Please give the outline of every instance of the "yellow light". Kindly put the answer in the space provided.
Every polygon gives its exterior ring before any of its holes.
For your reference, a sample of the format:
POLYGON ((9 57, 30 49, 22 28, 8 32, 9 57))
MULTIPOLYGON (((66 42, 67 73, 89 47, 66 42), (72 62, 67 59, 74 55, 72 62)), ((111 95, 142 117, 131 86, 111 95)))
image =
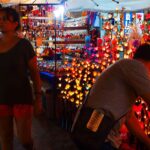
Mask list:
POLYGON ((97 64, 96 66, 97 70, 99 67, 97 64))
POLYGON ((87 73, 88 75, 92 73, 90 72, 89 70, 87 73))
POLYGON ((90 81, 91 79, 89 76, 88 80, 90 81))
POLYGON ((75 81, 77 85, 80 84, 80 80, 78 79, 75 80, 75 81))
POLYGON ((103 60, 102 65, 106 65, 106 61, 105 63, 103 60))
POLYGON ((78 103, 81 105, 82 105, 82 102, 78 103))
POLYGON ((96 67, 93 65, 90 67, 93 69, 96 67))
POLYGON ((61 87, 62 86, 60 82, 58 85, 58 87, 61 87))
POLYGON ((125 53, 124 58, 128 58, 130 57, 126 54, 125 53))
POLYGON ((73 96, 74 94, 74 92, 73 91, 69 91, 69 96, 73 96))
POLYGON ((80 93, 80 97, 84 96, 83 95, 83 93, 80 93))
POLYGON ((82 79, 85 81, 87 81, 87 78, 82 79))
POLYGON ((124 42, 124 46, 127 47, 128 45, 128 43, 126 42, 124 42))
POLYGON ((64 80, 67 82, 70 80, 67 78, 64 80))
POLYGON ((97 72, 95 70, 93 73, 94 78, 95 77, 97 76, 97 72))
POLYGON ((124 37, 124 31, 121 31, 120 34, 121 37, 124 37))
POLYGON ((120 56, 119 52, 117 55, 116 53, 116 57, 119 58, 120 56))
POLYGON ((110 28, 110 29, 114 29, 112 28, 114 27, 111 23, 110 28))
POLYGON ((84 77, 87 78, 87 74, 85 74, 84 77))
POLYGON ((79 105, 79 101, 78 99, 75 103, 78 105, 79 105))
POLYGON ((74 98, 71 98, 70 101, 73 102, 74 102, 74 98))
POLYGON ((88 88, 91 88, 91 84, 88 84, 88 88))
POLYGON ((78 91, 76 89, 75 93, 78 94, 78 91))
POLYGON ((127 52, 127 54, 131 54, 132 52, 132 50, 130 48, 127 52))
POLYGON ((102 50, 105 51, 105 47, 103 47, 102 50))
POLYGON ((81 86, 77 86, 77 90, 82 90, 82 87, 81 86))
POLYGON ((83 97, 80 97, 80 100, 83 100, 83 97))
POLYGON ((83 73, 81 72, 83 71, 79 70, 79 74, 83 73))

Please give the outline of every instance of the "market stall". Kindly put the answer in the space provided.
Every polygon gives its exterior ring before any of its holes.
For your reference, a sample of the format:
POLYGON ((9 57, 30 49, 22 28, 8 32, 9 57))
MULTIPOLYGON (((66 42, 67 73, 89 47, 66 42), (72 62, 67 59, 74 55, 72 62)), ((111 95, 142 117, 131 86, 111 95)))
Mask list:
MULTIPOLYGON (((95 0, 90 0, 86 1, 86 6, 84 0, 67 0, 61 1, 51 0, 45 2, 43 1, 16 1, 10 0, 12 1, 2 1, 2 5, 13 4, 13 8, 18 3, 17 8, 22 17, 22 23, 23 29, 21 36, 28 38, 31 41, 36 53, 37 53, 39 66, 42 80, 47 81, 50 85, 47 90, 47 95, 53 94, 53 96, 47 96, 45 100, 45 108, 48 116, 52 116, 48 113, 53 113, 52 118, 57 120, 60 125, 67 130, 71 130, 70 129, 76 110, 82 103, 96 79, 101 73, 105 69, 116 61, 122 58, 132 58, 136 48, 141 43, 150 42, 150 0, 134 0, 130 1, 124 0, 107 0, 103 1, 95 0), (54 13, 61 9, 61 13, 59 15, 54 13), (53 99, 52 103, 48 103, 49 99, 53 99), (52 108, 53 112, 48 111, 52 108), (54 89, 54 92, 50 91, 54 89)), ((150 118, 149 107, 139 96, 134 107, 137 116, 147 135, 150 136, 150 126, 149 122, 150 118)), ((124 133, 122 136, 126 136, 124 133)))

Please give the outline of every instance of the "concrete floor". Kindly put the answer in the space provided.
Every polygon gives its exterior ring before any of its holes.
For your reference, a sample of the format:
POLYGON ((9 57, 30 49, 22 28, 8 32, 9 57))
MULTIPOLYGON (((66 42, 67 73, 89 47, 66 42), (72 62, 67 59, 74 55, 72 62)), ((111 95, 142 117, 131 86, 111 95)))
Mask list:
MULTIPOLYGON (((33 136, 35 144, 36 150, 77 150, 76 146, 74 144, 70 138, 69 135, 69 133, 54 123, 54 121, 51 121, 44 116, 41 117, 37 119, 34 118, 33 121, 33 127, 32 132, 33 130, 33 136)), ((23 149, 17 139, 15 137, 14 144, 14 150, 23 150, 23 149)))

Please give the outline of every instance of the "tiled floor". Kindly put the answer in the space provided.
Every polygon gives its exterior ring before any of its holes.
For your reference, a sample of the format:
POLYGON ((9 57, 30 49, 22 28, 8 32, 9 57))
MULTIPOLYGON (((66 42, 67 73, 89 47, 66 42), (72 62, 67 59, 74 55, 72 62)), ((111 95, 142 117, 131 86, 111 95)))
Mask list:
MULTIPOLYGON (((69 133, 55 124, 55 123, 49 120, 45 117, 44 116, 37 119, 33 118, 33 137, 35 142, 36 148, 38 150, 77 150, 77 149, 74 144, 71 140, 69 136, 69 133)), ((14 144, 15 147, 14 150, 23 150, 23 149, 17 139, 15 139, 14 144)))

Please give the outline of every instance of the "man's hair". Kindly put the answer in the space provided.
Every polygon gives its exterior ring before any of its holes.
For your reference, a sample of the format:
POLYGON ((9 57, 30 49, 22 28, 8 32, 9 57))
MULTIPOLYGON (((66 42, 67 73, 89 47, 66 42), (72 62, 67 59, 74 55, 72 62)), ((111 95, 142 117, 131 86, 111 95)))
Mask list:
POLYGON ((133 57, 135 59, 141 59, 146 61, 150 61, 150 44, 146 43, 145 44, 141 44, 137 49, 133 57))
POLYGON ((18 25, 15 30, 19 30, 21 28, 20 17, 19 13, 14 9, 10 7, 2 7, 1 9, 0 7, 0 12, 4 12, 5 13, 7 18, 9 21, 18 22, 18 25), (11 19, 12 17, 12 21, 11 19))

